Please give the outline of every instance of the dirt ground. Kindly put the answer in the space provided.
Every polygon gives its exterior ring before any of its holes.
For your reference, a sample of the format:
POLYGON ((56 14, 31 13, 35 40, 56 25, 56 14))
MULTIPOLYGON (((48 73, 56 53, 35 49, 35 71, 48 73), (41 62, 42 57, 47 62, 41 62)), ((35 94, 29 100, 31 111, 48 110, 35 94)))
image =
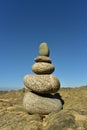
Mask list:
POLYGON ((60 88, 60 90, 58 92, 60 95, 63 101, 64 101, 63 108, 60 112, 55 112, 51 113, 48 115, 44 115, 34 114, 32 115, 26 112, 24 109, 22 104, 24 95, 28 90, 24 88, 23 88, 19 90, 1 91, 0 92, 0 130, 87 130, 87 86, 82 86, 84 87, 74 88, 60 88))

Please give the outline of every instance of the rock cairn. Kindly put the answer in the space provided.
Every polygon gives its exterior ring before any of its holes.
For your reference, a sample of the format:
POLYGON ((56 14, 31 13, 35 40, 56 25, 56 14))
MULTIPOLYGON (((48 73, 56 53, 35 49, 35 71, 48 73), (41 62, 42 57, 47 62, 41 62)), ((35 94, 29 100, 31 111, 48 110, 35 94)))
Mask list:
POLYGON ((32 70, 35 74, 30 75, 26 75, 24 78, 24 84, 30 91, 25 94, 23 101, 23 105, 24 107, 27 111, 28 112, 32 114, 48 114, 52 112, 61 110, 62 108, 62 103, 58 96, 55 96, 57 91, 58 91, 60 87, 60 83, 58 79, 55 76, 51 75, 55 68, 52 64, 52 62, 50 58, 49 59, 50 52, 47 43, 41 43, 39 47, 39 55, 38 57, 34 59, 36 63, 33 65, 32 66, 32 70))

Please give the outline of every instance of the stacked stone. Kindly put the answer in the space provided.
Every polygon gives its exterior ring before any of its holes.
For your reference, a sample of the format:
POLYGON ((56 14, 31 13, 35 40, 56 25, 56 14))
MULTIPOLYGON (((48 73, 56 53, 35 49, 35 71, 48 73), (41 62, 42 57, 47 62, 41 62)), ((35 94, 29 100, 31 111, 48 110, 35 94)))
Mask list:
POLYGON ((62 108, 62 104, 61 100, 56 97, 55 94, 59 89, 60 88, 60 84, 59 80, 54 76, 49 74, 53 74, 52 73, 55 69, 55 68, 52 64, 52 62, 50 58, 49 57, 49 52, 50 54, 49 49, 47 43, 41 43, 39 47, 39 51, 40 57, 39 55, 36 59, 35 57, 35 62, 37 62, 33 65, 32 66, 32 71, 36 74, 30 75, 26 75, 24 78, 24 83, 27 88, 31 90, 31 91, 25 94, 23 101, 24 108, 30 113, 33 114, 48 114, 52 112, 61 110, 62 108))

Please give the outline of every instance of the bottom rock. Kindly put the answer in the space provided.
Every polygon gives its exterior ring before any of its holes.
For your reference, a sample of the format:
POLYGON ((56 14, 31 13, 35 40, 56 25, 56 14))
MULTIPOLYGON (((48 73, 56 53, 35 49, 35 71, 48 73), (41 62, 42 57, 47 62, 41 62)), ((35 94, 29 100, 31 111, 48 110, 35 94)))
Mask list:
POLYGON ((38 114, 36 113, 41 114, 48 114, 55 111, 60 111, 62 108, 62 103, 60 99, 58 99, 57 93, 55 97, 55 95, 51 95, 49 94, 44 96, 38 95, 34 93, 30 92, 29 92, 25 94, 23 101, 23 105, 24 107, 27 111, 28 112, 32 114, 38 114))

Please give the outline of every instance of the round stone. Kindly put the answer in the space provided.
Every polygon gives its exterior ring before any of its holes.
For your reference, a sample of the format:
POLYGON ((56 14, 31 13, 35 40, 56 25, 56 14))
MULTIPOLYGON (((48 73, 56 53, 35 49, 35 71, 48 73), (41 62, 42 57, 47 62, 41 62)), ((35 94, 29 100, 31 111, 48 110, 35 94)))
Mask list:
POLYGON ((46 56, 39 56, 34 59, 36 63, 37 62, 42 62, 51 63, 52 62, 50 58, 46 56))
POLYGON ((25 94, 23 101, 23 105, 26 111, 32 114, 48 114, 55 111, 60 111, 62 108, 62 104, 61 100, 56 97, 51 95, 51 97, 47 96, 46 97, 37 95, 35 93, 29 92, 25 94))
POLYGON ((39 49, 39 54, 42 56, 49 56, 49 49, 47 43, 44 42, 40 44, 39 49))
POLYGON ((59 81, 55 76, 49 75, 26 75, 24 78, 24 83, 26 87, 33 91, 37 93, 44 93, 42 94, 47 93, 55 93, 59 90, 60 86, 60 82, 59 81))
POLYGON ((32 65, 32 71, 36 73, 37 74, 51 74, 55 69, 55 68, 52 64, 43 62, 37 62, 39 63, 34 63, 36 64, 32 65))

